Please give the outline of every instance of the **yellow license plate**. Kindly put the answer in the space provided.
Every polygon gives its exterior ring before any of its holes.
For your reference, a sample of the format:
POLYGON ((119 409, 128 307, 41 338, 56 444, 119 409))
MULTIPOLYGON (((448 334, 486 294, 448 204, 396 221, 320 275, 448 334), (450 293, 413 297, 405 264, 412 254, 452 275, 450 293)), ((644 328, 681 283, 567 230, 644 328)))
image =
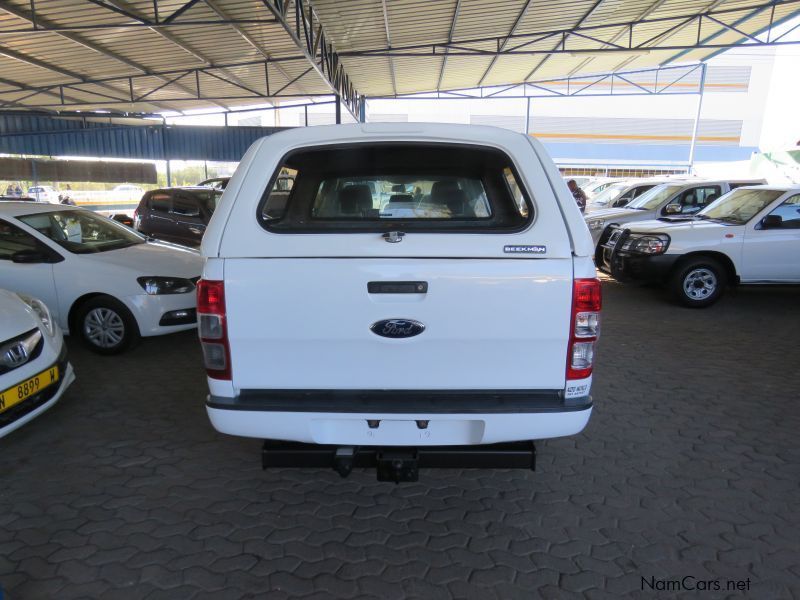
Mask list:
POLYGON ((0 413, 9 409, 46 388, 58 382, 60 375, 58 366, 53 366, 0 393, 0 413))

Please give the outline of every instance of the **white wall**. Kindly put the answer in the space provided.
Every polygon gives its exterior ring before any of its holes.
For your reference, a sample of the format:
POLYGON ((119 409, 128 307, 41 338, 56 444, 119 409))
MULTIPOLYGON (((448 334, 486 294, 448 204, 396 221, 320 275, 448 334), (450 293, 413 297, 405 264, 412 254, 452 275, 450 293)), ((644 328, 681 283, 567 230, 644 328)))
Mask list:
MULTIPOLYGON (((772 129, 782 129, 787 139, 793 135, 800 140, 800 132, 787 134, 785 124, 787 111, 794 116, 800 115, 800 111, 781 105, 781 98, 790 97, 800 100, 800 62, 797 58, 800 48, 791 48, 793 55, 775 59, 776 48, 752 49, 743 48, 729 51, 711 59, 708 67, 750 66, 750 83, 746 92, 718 92, 713 87, 707 89, 703 99, 701 119, 742 121, 740 145, 758 147, 764 145, 766 139, 779 139, 772 129)), ((615 96, 533 98, 530 115, 533 122, 538 116, 559 117, 694 119, 697 111, 698 95, 615 96)), ((408 114, 408 121, 470 123, 470 115, 510 115, 523 116, 527 113, 525 99, 441 100, 415 100, 368 100, 366 116, 385 114, 408 114)))

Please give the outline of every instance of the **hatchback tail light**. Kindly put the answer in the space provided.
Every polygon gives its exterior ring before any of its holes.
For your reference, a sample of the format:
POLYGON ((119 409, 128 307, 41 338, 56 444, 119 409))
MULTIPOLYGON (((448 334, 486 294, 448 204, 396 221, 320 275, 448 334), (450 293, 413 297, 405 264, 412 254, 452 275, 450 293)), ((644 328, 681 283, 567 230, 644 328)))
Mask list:
POLYGON ((600 314, 602 303, 600 281, 596 278, 587 278, 574 280, 573 298, 567 362, 567 380, 585 379, 592 374, 595 344, 599 335, 600 325, 600 314))
POLYGON ((212 378, 222 380, 232 380, 230 354, 227 332, 224 281, 200 280, 197 284, 197 300, 198 328, 207 375, 212 378))

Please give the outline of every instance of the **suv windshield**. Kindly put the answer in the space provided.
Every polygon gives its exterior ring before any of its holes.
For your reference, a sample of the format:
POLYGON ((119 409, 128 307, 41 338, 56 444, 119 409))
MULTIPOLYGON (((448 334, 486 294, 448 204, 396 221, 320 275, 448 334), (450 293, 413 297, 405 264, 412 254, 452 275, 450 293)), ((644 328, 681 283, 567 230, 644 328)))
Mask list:
POLYGON ((605 205, 609 204, 618 198, 629 186, 629 184, 623 183, 619 183, 611 185, 595 196, 590 202, 590 204, 605 205))
POLYGON ((65 249, 76 254, 94 253, 124 248, 146 242, 144 237, 110 219, 85 210, 73 209, 20 216, 19 220, 55 242, 65 249))
POLYGON ((678 185, 661 184, 646 192, 624 207, 642 210, 653 210, 657 208, 664 202, 681 189, 684 186, 678 185))
POLYGON ((757 189, 745 189, 739 188, 722 197, 698 213, 706 218, 718 220, 737 225, 743 225, 785 192, 779 190, 757 189))

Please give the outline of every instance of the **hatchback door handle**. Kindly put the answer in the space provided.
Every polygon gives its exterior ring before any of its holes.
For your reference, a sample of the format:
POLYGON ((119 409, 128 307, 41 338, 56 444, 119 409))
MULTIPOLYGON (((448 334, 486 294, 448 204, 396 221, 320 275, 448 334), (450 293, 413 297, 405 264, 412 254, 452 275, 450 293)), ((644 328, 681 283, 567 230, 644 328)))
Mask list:
POLYGON ((428 290, 428 283, 424 281, 389 281, 385 282, 368 282, 368 293, 373 294, 425 294, 428 290))

